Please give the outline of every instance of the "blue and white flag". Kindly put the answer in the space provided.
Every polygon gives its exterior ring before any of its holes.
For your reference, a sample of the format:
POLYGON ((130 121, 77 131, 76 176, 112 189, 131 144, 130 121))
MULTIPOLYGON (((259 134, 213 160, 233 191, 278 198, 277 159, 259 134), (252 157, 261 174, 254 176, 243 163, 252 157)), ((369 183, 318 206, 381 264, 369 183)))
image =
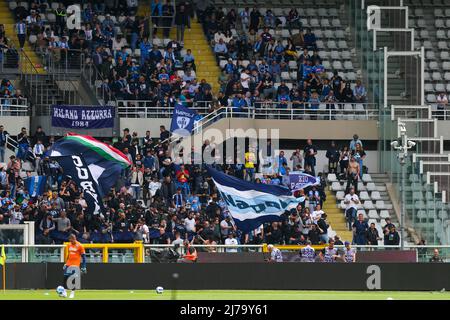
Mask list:
POLYGON ((25 184, 27 189, 30 196, 31 197, 35 197, 43 195, 45 188, 47 177, 45 176, 31 176, 26 179, 26 183, 25 184))
POLYGON ((315 177, 301 172, 291 172, 289 175, 289 187, 292 192, 303 189, 310 186, 316 185, 320 185, 321 182, 319 177, 315 177))
POLYGON ((289 189, 281 186, 261 184, 248 182, 225 174, 207 166, 208 173, 210 174, 237 227, 245 233, 249 232, 257 228, 264 223, 278 221, 282 220, 281 215, 290 210, 297 207, 299 200, 294 197, 289 189))
POLYGON ((176 104, 174 110, 171 123, 171 127, 170 131, 175 134, 182 136, 188 136, 191 134, 197 114, 195 111, 188 108, 180 104, 176 104))

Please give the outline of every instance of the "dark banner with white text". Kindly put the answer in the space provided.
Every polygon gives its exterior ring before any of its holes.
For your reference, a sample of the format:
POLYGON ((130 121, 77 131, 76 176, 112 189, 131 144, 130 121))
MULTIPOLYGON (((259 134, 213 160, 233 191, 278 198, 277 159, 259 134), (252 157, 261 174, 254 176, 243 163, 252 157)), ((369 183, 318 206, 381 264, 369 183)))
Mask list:
POLYGON ((110 106, 78 106, 56 105, 51 106, 52 126, 73 129, 91 129, 114 128, 115 108, 110 106))

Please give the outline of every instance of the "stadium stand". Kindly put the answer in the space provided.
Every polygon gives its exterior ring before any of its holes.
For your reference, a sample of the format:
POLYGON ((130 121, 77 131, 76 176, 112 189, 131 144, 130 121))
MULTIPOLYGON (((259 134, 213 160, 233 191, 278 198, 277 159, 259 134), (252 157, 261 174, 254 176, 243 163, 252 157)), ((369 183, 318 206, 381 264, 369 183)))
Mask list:
MULTIPOLYGON (((283 0, 276 4, 256 5, 256 1, 210 1, 203 7, 197 3, 196 11, 190 1, 172 2, 155 1, 153 9, 143 0, 133 7, 120 0, 117 7, 110 6, 110 1, 92 3, 82 2, 82 30, 67 30, 64 17, 66 4, 54 1, 44 1, 39 4, 17 1, 0 1, 0 15, 5 31, 0 36, 18 48, 17 23, 24 19, 27 26, 27 39, 20 57, 26 56, 34 67, 30 72, 45 76, 46 95, 54 95, 57 104, 76 104, 70 97, 55 95, 61 89, 61 81, 54 74, 82 75, 88 84, 94 86, 98 104, 117 106, 131 112, 133 106, 145 104, 150 109, 165 109, 167 119, 171 108, 178 102, 194 107, 203 115, 219 107, 231 107, 234 111, 272 105, 277 108, 304 108, 314 110, 365 110, 370 88, 366 88, 348 18, 340 1, 283 0), (151 11, 155 24, 150 26, 146 17, 151 11)), ((23 209, 23 219, 37 220, 38 243, 63 242, 69 233, 54 229, 49 236, 43 232, 42 216, 53 210, 56 217, 65 207, 74 231, 86 242, 133 242, 141 218, 149 230, 144 240, 153 243, 168 243, 174 239, 176 229, 192 239, 206 243, 223 243, 227 235, 220 226, 231 224, 225 219, 223 202, 216 197, 213 184, 202 169, 189 165, 189 181, 179 181, 177 174, 180 168, 167 161, 167 131, 162 130, 160 137, 139 137, 133 132, 139 128, 132 128, 113 143, 133 161, 133 167, 108 201, 110 215, 92 222, 82 214, 78 189, 69 181, 65 182, 72 190, 62 191, 62 175, 56 163, 40 160, 34 148, 39 137, 47 149, 56 138, 37 131, 31 138, 19 133, 16 147, 18 162, 10 160, 2 171, 4 214, 11 220, 11 190, 10 179, 18 178, 13 184, 26 196, 23 186, 25 176, 44 174, 50 177, 44 201, 48 208, 31 204, 23 209), (172 206, 176 188, 181 186, 190 208, 184 206, 177 214, 167 209, 172 206), (203 205, 191 218, 187 213, 194 207, 194 201, 203 205)), ((283 223, 268 225, 248 237, 237 234, 241 243, 297 244, 313 238, 315 244, 337 236, 344 240, 352 240, 352 232, 348 230, 345 219, 346 176, 329 174, 318 189, 325 214, 323 223, 328 226, 327 237, 310 236, 309 198, 298 212, 293 212, 283 223)), ((445 81, 450 73, 450 59, 447 52, 447 31, 445 1, 440 7, 423 7, 418 2, 410 4, 410 23, 417 28, 417 39, 426 49, 427 68, 425 89, 428 102, 446 104, 444 97, 437 94, 448 91, 445 81)), ((386 217, 399 224, 387 187, 388 175, 372 173, 363 173, 357 192, 363 203, 357 209, 369 223, 374 222, 380 236, 386 233, 386 217)), ((430 224, 426 211, 431 205, 426 199, 434 196, 421 176, 412 174, 406 196, 416 200, 408 205, 418 209, 417 220, 430 224)), ((7 81, 2 81, 1 97, 24 99, 20 90, 11 90, 7 81)), ((34 111, 44 105, 49 115, 49 107, 55 100, 36 102, 32 94, 27 102, 34 111)), ((245 171, 239 165, 221 168, 231 175, 243 177, 245 171)), ((438 214, 441 219, 448 217, 446 204, 438 214)), ((266 176, 260 182, 271 183, 266 176)), ((24 81, 26 91, 31 83, 24 81)), ((282 182, 281 176, 274 181, 282 182)))

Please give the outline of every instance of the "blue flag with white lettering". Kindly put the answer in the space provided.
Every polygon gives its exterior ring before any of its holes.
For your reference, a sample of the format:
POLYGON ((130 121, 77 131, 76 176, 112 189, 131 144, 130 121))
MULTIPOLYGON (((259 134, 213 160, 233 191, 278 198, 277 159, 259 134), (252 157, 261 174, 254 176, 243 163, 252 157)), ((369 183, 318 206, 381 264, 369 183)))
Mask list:
POLYGON ((278 221, 282 220, 281 216, 287 211, 295 208, 301 200, 292 196, 292 192, 287 188, 282 186, 248 182, 225 174, 212 168, 207 165, 207 171, 211 176, 237 227, 245 233, 247 233, 257 228, 264 223, 278 221))
POLYGON ((175 134, 182 136, 188 136, 191 134, 197 114, 194 110, 192 110, 180 104, 176 104, 174 110, 172 118, 170 131, 175 134))
POLYGON ((25 185, 27 189, 30 196, 31 197, 35 197, 43 195, 45 188, 47 177, 45 176, 31 176, 26 179, 25 185))
POLYGON ((289 187, 293 192, 307 187, 316 185, 320 185, 321 181, 319 177, 312 176, 302 172, 291 172, 288 177, 289 183, 289 187))

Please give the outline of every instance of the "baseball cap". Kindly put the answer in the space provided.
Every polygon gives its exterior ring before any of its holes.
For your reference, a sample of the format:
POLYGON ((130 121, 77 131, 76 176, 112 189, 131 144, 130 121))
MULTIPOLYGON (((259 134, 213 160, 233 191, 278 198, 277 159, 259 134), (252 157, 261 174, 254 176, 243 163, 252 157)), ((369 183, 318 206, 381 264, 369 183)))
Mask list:
POLYGON ((349 241, 345 241, 344 244, 345 245, 350 245, 350 242, 349 241))

